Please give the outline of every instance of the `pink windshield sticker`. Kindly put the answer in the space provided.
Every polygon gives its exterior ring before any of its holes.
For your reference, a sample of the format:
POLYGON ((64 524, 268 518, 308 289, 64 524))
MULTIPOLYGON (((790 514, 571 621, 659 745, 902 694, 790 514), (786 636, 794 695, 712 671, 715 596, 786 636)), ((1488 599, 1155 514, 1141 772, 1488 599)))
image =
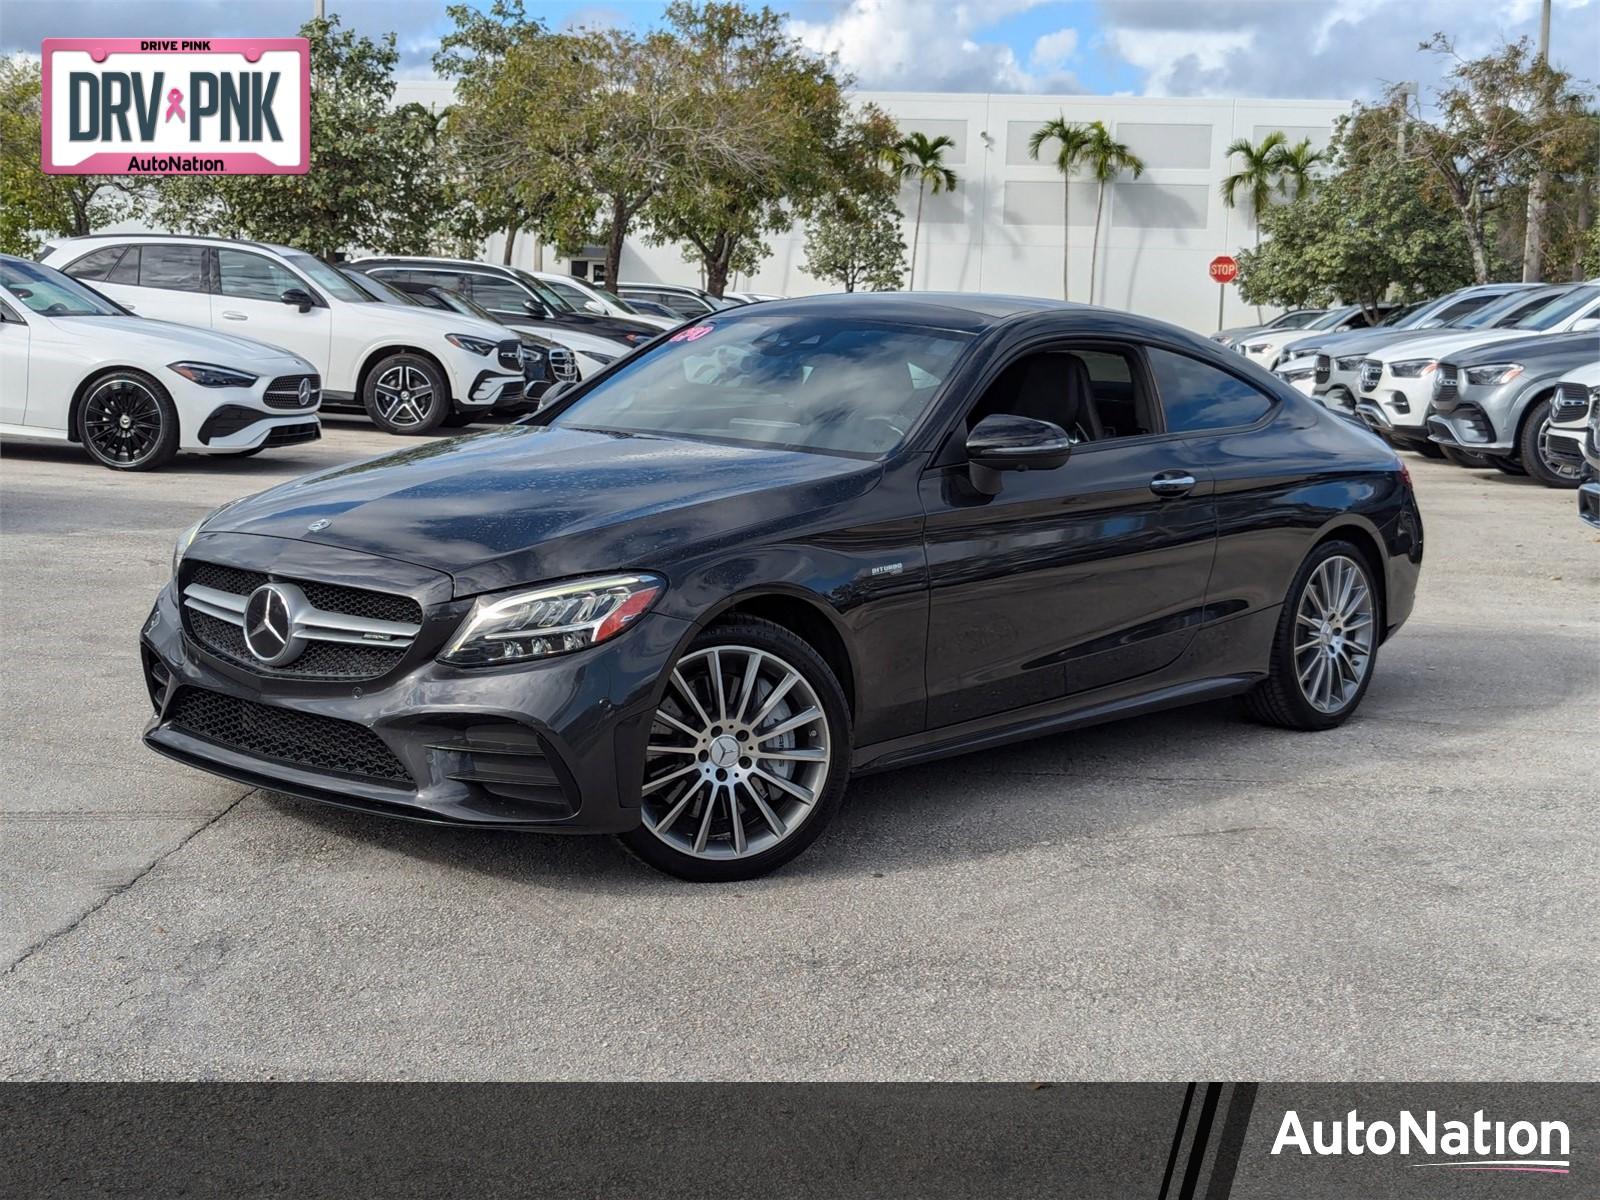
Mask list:
POLYGON ((670 341, 677 342, 693 342, 712 332, 713 328, 712 324, 697 324, 697 325, 681 330, 671 336, 670 341))

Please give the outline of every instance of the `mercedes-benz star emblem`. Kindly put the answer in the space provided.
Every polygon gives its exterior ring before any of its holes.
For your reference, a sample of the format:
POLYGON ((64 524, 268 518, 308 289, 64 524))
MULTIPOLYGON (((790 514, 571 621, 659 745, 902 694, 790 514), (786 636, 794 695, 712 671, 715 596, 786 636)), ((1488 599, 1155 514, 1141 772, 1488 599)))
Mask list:
POLYGON ((301 407, 308 407, 312 404, 313 390, 310 378, 305 376, 300 382, 298 388, 298 402, 301 407))
POLYGON ((246 646, 257 659, 267 666, 283 665, 298 657, 305 644, 294 632, 294 613, 304 602, 297 590, 283 585, 270 583, 260 586, 250 594, 245 606, 243 633, 246 646))

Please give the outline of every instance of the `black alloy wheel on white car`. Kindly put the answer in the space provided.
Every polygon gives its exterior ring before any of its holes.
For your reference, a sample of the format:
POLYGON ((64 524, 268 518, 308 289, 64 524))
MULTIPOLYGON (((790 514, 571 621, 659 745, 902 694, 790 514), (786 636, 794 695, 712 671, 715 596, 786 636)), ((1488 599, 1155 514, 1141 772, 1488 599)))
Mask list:
POLYGON ((371 421, 387 432, 399 435, 417 435, 429 433, 439 427, 451 413, 451 402, 448 385, 440 368, 431 360, 416 354, 401 352, 386 356, 368 372, 364 387, 363 402, 371 421))
POLYGON ((78 435, 85 449, 95 461, 109 468, 124 471, 150 470, 166 465, 177 454, 179 434, 177 412, 165 388, 157 380, 140 371, 128 369, 109 372, 92 382, 78 410, 78 435))
POLYGON ((836 677, 816 651, 789 630, 764 620, 743 617, 711 627, 694 640, 670 673, 649 733, 640 803, 641 827, 621 837, 626 846, 650 865, 692 881, 737 881, 763 875, 798 855, 819 836, 840 805, 849 773, 851 727, 847 703, 836 677))

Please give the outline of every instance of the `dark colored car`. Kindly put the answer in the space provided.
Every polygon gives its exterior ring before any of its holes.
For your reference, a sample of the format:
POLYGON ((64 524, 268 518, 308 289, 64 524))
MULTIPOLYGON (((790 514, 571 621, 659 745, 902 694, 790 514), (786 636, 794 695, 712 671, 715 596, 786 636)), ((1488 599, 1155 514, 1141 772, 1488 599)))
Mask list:
POLYGON ((504 323, 520 326, 533 325, 556 339, 564 328, 616 341, 620 353, 654 339, 662 330, 650 323, 579 311, 542 280, 515 267, 444 258, 381 257, 349 263, 353 269, 374 275, 398 289, 424 291, 435 287, 462 293, 504 323))
POLYGON ((749 878, 789 860, 815 838, 838 807, 849 776, 1197 701, 1242 694, 1258 718, 1295 729, 1330 729, 1352 714, 1369 684, 1379 646, 1411 612, 1424 535, 1409 476, 1389 447, 1215 343, 1149 319, 1051 301, 965 295, 854 293, 760 304, 709 315, 576 386, 525 422, 317 474, 233 503, 186 532, 141 640, 153 715, 144 738, 158 752, 234 779, 357 809, 455 825, 620 835, 647 862, 690 879, 749 878))
MULTIPOLYGON (((557 383, 575 382, 579 377, 575 358, 567 348, 554 341, 521 329, 513 329, 521 343, 521 358, 524 374, 524 387, 521 395, 494 406, 494 412, 513 414, 536 410, 542 397, 557 383)), ((505 324, 496 317, 460 294, 437 288, 419 292, 407 292, 391 287, 378 278, 341 265, 337 268, 350 282, 376 301, 456 312, 494 323, 505 324)), ((447 426, 457 427, 470 422, 452 417, 445 420, 447 426)))

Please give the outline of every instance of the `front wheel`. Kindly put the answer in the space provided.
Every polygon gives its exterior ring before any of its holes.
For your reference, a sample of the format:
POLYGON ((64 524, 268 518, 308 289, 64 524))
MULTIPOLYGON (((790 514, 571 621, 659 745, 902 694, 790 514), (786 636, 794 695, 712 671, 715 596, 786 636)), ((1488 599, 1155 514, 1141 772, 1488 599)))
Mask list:
POLYGON ((451 403, 448 386, 441 369, 430 360, 415 354, 400 352, 386 356, 368 374, 363 393, 364 406, 372 422, 390 434, 418 435, 432 432, 450 415, 451 403))
POLYGON ((1549 430, 1551 422, 1551 403, 1547 400, 1541 400, 1534 405, 1524 420, 1519 445, 1521 462, 1527 474, 1547 487, 1566 489, 1573 489, 1579 486, 1583 472, 1582 463, 1570 464, 1554 458, 1549 453, 1549 430))
POLYGON ((78 411, 78 437, 92 459, 111 469, 123 471, 152 470, 168 464, 176 455, 179 441, 178 416, 167 390, 155 379, 141 371, 120 370, 106 374, 92 383, 78 411))
POLYGON ((1424 440, 1413 444, 1411 448, 1426 458, 1436 460, 1444 457, 1443 447, 1431 441, 1424 440))
POLYGON ((699 635, 672 669, 649 732, 640 802, 642 824, 621 839, 633 853, 656 868, 690 881, 737 881, 764 875, 796 857, 818 837, 841 804, 850 766, 851 728, 845 696, 831 670, 813 648, 785 628, 764 620, 742 617, 713 626, 699 635))
POLYGON ((1277 625, 1268 677, 1246 696, 1246 705, 1254 717, 1267 723, 1298 730, 1326 730, 1342 724, 1357 708, 1370 682, 1377 652, 1380 608, 1371 571, 1362 552, 1346 541, 1330 541, 1319 546, 1303 563, 1290 588, 1277 625))

